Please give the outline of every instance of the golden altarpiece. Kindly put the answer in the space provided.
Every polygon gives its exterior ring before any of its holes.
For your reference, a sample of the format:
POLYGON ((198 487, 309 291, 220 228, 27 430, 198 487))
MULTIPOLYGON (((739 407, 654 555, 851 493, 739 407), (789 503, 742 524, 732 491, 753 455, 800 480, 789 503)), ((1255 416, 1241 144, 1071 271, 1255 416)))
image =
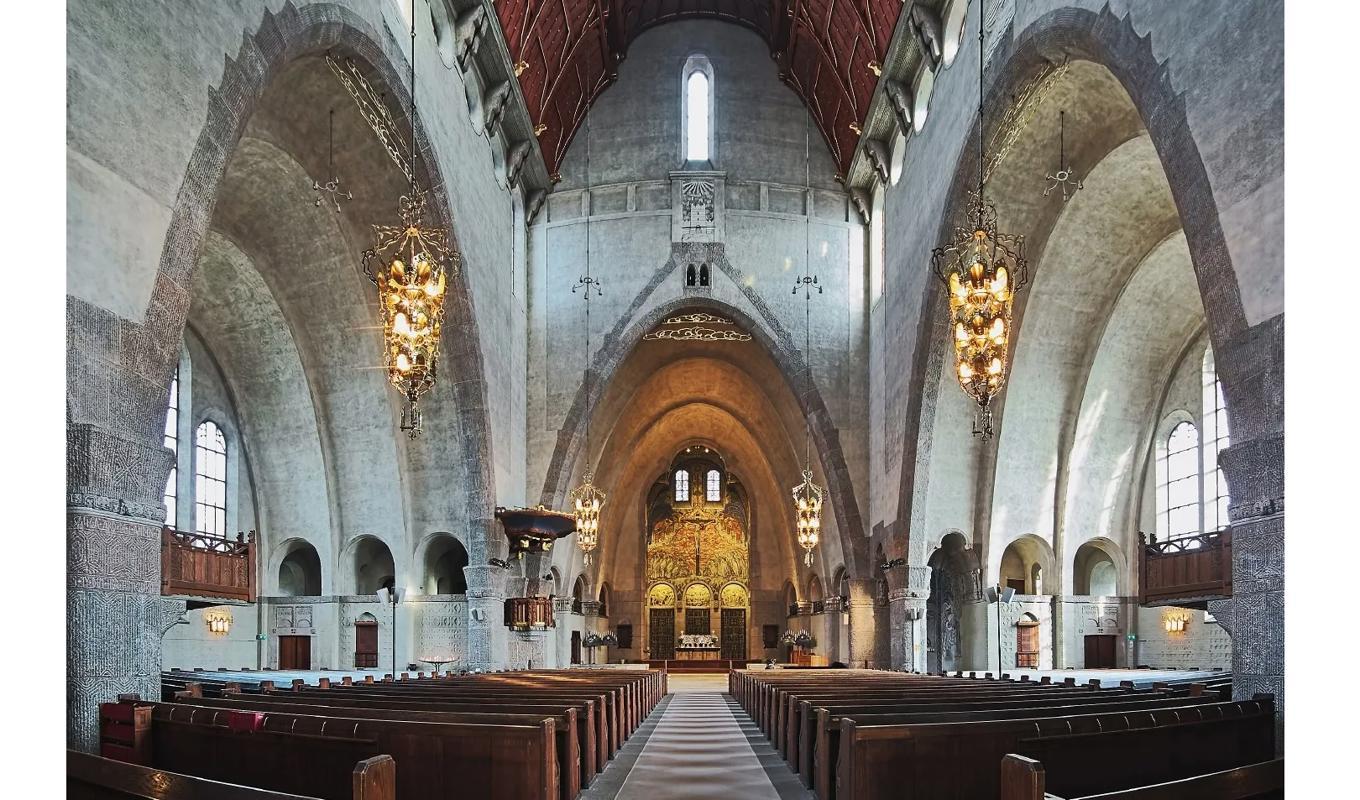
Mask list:
POLYGON ((749 512, 743 487, 723 466, 720 455, 698 446, 681 453, 670 470, 655 483, 648 497, 646 558, 648 646, 650 660, 746 660, 749 607, 749 512))

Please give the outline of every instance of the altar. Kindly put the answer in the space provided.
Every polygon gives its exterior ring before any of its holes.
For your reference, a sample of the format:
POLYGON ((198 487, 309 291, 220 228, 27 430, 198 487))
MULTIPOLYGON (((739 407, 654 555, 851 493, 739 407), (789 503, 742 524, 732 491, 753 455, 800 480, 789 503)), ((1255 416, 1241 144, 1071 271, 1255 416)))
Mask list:
POLYGON ((676 649, 676 660, 687 661, 706 661, 717 660, 721 654, 721 649, 719 639, 711 634, 684 634, 679 637, 678 645, 676 649))

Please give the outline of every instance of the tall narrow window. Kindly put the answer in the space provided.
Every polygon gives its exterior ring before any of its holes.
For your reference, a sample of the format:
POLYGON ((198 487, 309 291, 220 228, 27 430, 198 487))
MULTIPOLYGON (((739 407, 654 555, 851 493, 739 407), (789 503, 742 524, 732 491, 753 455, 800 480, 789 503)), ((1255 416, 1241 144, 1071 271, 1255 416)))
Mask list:
MULTIPOLYGON (((163 446, 172 451, 176 457, 174 464, 177 465, 178 447, 178 387, 179 371, 177 367, 169 391, 166 419, 163 435, 163 446)), ((176 523, 177 497, 177 466, 172 465, 164 491, 163 498, 166 509, 165 524, 173 527, 176 523)))
POLYGON ((1199 433, 1192 422, 1181 422, 1173 428, 1159 454, 1157 465, 1157 531, 1161 538, 1173 538, 1198 533, 1200 529, 1199 454, 1199 433))
POLYGON ((711 469, 706 474, 706 500, 709 502, 718 502, 721 498, 721 481, 720 472, 716 469, 711 469))
POLYGON ((870 297, 871 305, 876 302, 882 295, 884 287, 886 236, 884 221, 884 189, 880 186, 873 192, 872 205, 869 223, 869 245, 868 260, 870 280, 870 297))
POLYGON ((683 84, 685 137, 685 159, 689 161, 707 161, 711 158, 710 143, 713 129, 712 110, 712 85, 706 58, 693 57, 686 64, 686 70, 683 84))
POLYGON ((676 471, 674 477, 674 495, 675 501, 688 501, 690 498, 690 493, 689 474, 687 470, 682 469, 676 471))
POLYGON ((1221 384, 1217 376, 1212 349, 1206 349, 1203 360, 1202 380, 1203 480, 1203 530, 1207 532, 1218 531, 1228 525, 1228 492, 1223 473, 1218 464, 1219 453, 1230 445, 1227 415, 1221 384))
POLYGON ((196 528, 197 532, 225 536, 227 531, 226 514, 227 482, 227 448, 225 438, 217 425, 209 420, 198 426, 196 434, 195 467, 195 508, 196 528))

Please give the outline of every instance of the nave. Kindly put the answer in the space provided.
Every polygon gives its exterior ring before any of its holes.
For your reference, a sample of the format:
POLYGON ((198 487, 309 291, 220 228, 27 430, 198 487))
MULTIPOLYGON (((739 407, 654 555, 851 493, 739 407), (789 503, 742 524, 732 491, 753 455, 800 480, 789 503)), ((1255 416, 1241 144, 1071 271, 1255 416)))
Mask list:
POLYGON ((1079 680, 1076 675, 934 675, 839 669, 758 669, 671 678, 663 670, 577 669, 483 674, 315 675, 270 671, 178 671, 165 674, 160 702, 127 695, 101 707, 101 758, 71 753, 67 781, 72 797, 253 800, 281 797, 365 800, 680 800, 684 798, 737 797, 755 800, 921 800, 1123 798, 1262 800, 1283 797, 1283 759, 1276 759, 1275 699, 1268 694, 1234 702, 1229 674, 1159 673, 1141 681, 1124 670, 1079 680))

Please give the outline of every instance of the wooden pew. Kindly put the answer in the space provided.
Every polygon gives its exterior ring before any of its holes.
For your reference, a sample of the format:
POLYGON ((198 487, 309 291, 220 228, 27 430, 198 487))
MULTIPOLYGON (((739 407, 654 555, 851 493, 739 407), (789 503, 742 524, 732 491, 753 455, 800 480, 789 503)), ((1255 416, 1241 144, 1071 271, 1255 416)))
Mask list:
POLYGON ((855 719, 843 719, 836 779, 838 800, 962 800, 996 796, 999 790, 999 764, 1007 753, 1023 752, 1025 740, 1043 740, 1046 755, 1079 752, 1093 763, 1124 759, 1141 766, 1166 755, 1168 742, 1183 742, 1209 752, 1232 752, 1247 764, 1270 759, 1274 750, 1274 700, 1268 697, 1250 701, 1227 702, 1147 711, 1075 715, 1046 719, 889 725, 859 725, 855 719), (1084 737, 1080 734, 1126 732, 1124 739, 1084 737))
POLYGON ((301 695, 276 694, 272 695, 228 695, 222 699, 206 698, 195 700, 194 705, 233 708, 239 710, 279 711, 322 716, 334 716, 348 718, 486 724, 532 724, 545 716, 554 717, 557 759, 560 770, 559 792, 561 800, 573 800, 594 773, 586 775, 579 745, 576 708, 559 706, 538 706, 535 712, 524 706, 460 706, 460 711, 452 711, 436 703, 394 703, 301 695))
MULTIPOLYGON (((76 800, 318 800, 315 796, 285 793, 220 781, 122 762, 67 750, 67 799, 76 800)), ((352 800, 395 800, 395 763, 390 756, 381 755, 355 763, 351 774, 352 800)))
POLYGON ((287 775, 302 775, 314 761, 299 744, 311 741, 316 747, 343 742, 365 742, 377 751, 391 755, 400 768, 396 777, 397 797, 412 800, 559 800, 553 718, 545 717, 536 725, 471 724, 381 720, 275 712, 246 712, 180 703, 157 703, 153 705, 153 730, 157 760, 167 753, 203 766, 187 772, 198 775, 216 767, 229 776, 254 768, 287 775), (270 741, 279 735, 306 737, 284 742, 270 741))
POLYGON ((1284 759, 1277 759, 1221 771, 1206 773, 1171 781, 1110 790, 1081 796, 1069 795, 1065 798, 1046 792, 1046 772, 1042 763, 1020 755, 1008 754, 1002 762, 1000 800, 1200 800, 1205 797, 1220 800, 1282 800, 1284 796, 1284 759))
POLYGON ((1195 705, 1206 701, 1196 698, 1147 690, 1139 693, 1086 696, 1075 692, 1065 697, 1039 700, 966 702, 949 705, 925 705, 884 713, 874 708, 817 708, 812 716, 813 723, 798 763, 800 776, 810 788, 815 788, 820 800, 832 800, 835 796, 834 778, 839 757, 839 743, 842 719, 854 719, 859 725, 893 725, 1036 718, 1122 711, 1139 711, 1195 705))

